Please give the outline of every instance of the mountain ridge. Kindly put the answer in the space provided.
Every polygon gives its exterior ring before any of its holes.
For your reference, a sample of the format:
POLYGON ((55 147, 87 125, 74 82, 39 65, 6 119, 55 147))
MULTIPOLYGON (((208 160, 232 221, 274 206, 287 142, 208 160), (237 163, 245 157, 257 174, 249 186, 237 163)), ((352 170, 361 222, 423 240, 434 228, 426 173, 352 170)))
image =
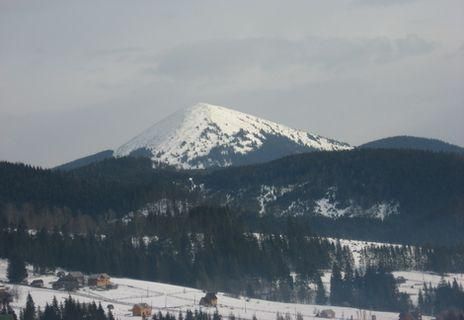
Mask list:
POLYGON ((404 135, 398 135, 400 136, 395 136, 383 138, 371 141, 361 145, 357 148, 372 149, 405 149, 420 150, 438 152, 444 152, 453 153, 464 154, 464 148, 460 146, 456 145, 437 139, 412 136, 404 135))
POLYGON ((73 160, 57 166, 52 169, 55 170, 71 170, 91 164, 97 162, 113 157, 114 150, 105 150, 84 157, 73 160))

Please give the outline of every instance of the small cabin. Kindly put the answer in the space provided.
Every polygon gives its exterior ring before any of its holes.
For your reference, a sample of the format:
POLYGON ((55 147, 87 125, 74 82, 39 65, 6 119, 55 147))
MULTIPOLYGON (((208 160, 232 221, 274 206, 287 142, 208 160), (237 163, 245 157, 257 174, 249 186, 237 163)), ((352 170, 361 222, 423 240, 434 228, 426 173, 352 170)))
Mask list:
POLYGON ((33 280, 30 284, 30 286, 38 288, 43 288, 44 286, 44 281, 41 279, 35 279, 37 280, 33 280))
POLYGON ((80 285, 79 281, 70 274, 60 278, 55 282, 51 285, 54 290, 59 290, 74 291, 79 289, 80 285))
POLYGON ((420 312, 416 311, 412 311, 414 312, 401 312, 399 315, 399 319, 402 320, 422 320, 422 316, 420 312))
POLYGON ((88 281, 88 285, 100 288, 107 288, 111 286, 111 284, 110 277, 105 273, 101 273, 103 274, 96 274, 89 276, 88 281))
POLYGON ((144 318, 150 317, 152 313, 152 309, 148 304, 144 303, 138 303, 140 304, 135 304, 132 309, 132 312, 133 316, 140 316, 144 318))
POLYGON ((331 309, 325 309, 320 312, 318 316, 321 318, 324 318, 331 319, 335 318, 335 311, 334 311, 331 309))
POLYGON ((84 286, 85 284, 85 277, 83 273, 81 272, 69 272, 68 275, 69 276, 73 277, 78 283, 80 287, 84 286))
POLYGON ((208 292, 205 296, 200 299, 199 303, 201 306, 210 307, 216 307, 217 305, 218 297, 217 299, 216 293, 212 292, 208 292))

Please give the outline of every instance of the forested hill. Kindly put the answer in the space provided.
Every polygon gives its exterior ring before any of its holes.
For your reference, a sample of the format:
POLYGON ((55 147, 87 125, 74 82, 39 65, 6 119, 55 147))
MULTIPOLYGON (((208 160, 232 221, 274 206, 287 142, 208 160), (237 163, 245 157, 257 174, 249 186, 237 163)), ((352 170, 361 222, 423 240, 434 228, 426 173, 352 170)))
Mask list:
POLYGON ((110 159, 71 171, 66 172, 57 170, 43 169, 22 164, 14 164, 6 162, 0 163, 0 203, 4 206, 8 204, 19 206, 26 204, 41 207, 65 207, 75 212, 79 212, 94 216, 103 214, 111 210, 120 215, 161 197, 173 198, 178 197, 189 197, 182 187, 173 183, 180 178, 185 182, 185 174, 169 170, 153 170, 150 159, 126 157, 128 158, 110 159))
POLYGON ((459 230, 464 227, 464 157, 459 155, 407 150, 355 150, 338 152, 318 152, 291 156, 264 164, 213 170, 179 171, 168 168, 154 170, 150 161, 142 158, 109 159, 68 172, 45 170, 20 164, 0 163, 0 199, 2 218, 9 220, 15 215, 30 216, 65 212, 71 216, 82 214, 94 217, 122 217, 131 211, 142 211, 146 214, 177 214, 199 205, 227 206, 234 210, 256 218, 267 217, 304 216, 313 224, 312 229, 320 234, 389 241, 420 242, 432 241, 457 242, 464 240, 464 235, 459 230))
POLYGON ((213 172, 204 177, 202 181, 208 190, 210 197, 229 206, 246 207, 263 215, 307 215, 312 217, 313 229, 325 235, 344 237, 352 237, 385 241, 454 242, 464 241, 464 237, 459 229, 464 227, 464 157, 458 155, 408 150, 357 150, 337 153, 325 152, 297 155, 260 165, 235 168, 213 172))
POLYGON ((442 141, 442 140, 410 136, 395 136, 393 137, 389 137, 372 141, 359 146, 359 148, 368 149, 402 149, 419 150, 439 152, 456 153, 464 155, 464 148, 442 141))
MULTIPOLYGON (((464 157, 460 156, 417 151, 367 150, 336 152, 338 153, 324 152, 297 155, 260 165, 232 168, 210 173, 201 180, 213 194, 217 193, 224 194, 253 202, 252 198, 262 196, 264 205, 263 211, 277 214, 285 212, 294 214, 307 213, 301 206, 296 210, 296 206, 301 205, 308 199, 316 200, 323 199, 327 200, 326 206, 334 205, 332 215, 357 215, 353 210, 342 214, 343 209, 354 203, 365 208, 376 203, 398 201, 400 205, 400 212, 414 215, 435 214, 443 217, 449 214, 464 215, 464 157), (289 208, 293 202, 294 209, 289 208)), ((332 212, 326 212, 328 216, 332 212)), ((228 201, 232 204, 233 200, 228 201)))

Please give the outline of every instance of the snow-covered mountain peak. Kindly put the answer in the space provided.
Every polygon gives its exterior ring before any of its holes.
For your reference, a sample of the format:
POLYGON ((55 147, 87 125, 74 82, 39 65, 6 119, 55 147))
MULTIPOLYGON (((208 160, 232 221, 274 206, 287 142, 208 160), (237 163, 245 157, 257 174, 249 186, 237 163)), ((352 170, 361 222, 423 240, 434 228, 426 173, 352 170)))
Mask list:
POLYGON ((318 150, 340 150, 352 148, 346 144, 298 130, 231 109, 205 103, 198 103, 193 106, 180 110, 157 123, 116 150, 115 156, 119 157, 133 154, 137 154, 151 157, 154 162, 164 163, 187 169, 194 168, 202 168, 267 161, 290 154, 318 150))

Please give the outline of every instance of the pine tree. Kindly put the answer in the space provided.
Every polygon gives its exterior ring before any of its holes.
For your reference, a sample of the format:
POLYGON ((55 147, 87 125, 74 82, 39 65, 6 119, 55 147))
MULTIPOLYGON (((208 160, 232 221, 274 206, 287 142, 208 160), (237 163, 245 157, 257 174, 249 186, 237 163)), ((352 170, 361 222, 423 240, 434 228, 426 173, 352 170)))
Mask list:
POLYGON ((419 310, 424 311, 424 299, 422 291, 422 289, 420 289, 418 295, 418 306, 419 310))
POLYGON ((330 286, 330 300, 331 304, 335 304, 336 305, 341 303, 342 302, 343 290, 343 282, 340 269, 338 265, 334 264, 332 271, 330 286))
POLYGON ((31 295, 29 293, 27 297, 26 306, 24 310, 23 309, 22 320, 35 320, 36 318, 36 311, 34 302, 31 295))
POLYGON ((324 305, 328 302, 327 301, 326 291, 321 279, 321 277, 317 277, 316 282, 317 287, 316 298, 316 304, 320 305, 324 305))
POLYGON ((95 320, 106 320, 106 316, 102 306, 100 302, 98 305, 98 308, 96 310, 96 315, 95 320))
POLYGON ((194 316, 191 310, 189 310, 191 309, 187 310, 185 320, 193 320, 194 318, 194 316))
POLYGON ((13 254, 10 258, 7 270, 7 274, 8 280, 12 283, 19 283, 23 281, 27 276, 27 272, 25 263, 23 259, 18 255, 17 254, 13 254))

